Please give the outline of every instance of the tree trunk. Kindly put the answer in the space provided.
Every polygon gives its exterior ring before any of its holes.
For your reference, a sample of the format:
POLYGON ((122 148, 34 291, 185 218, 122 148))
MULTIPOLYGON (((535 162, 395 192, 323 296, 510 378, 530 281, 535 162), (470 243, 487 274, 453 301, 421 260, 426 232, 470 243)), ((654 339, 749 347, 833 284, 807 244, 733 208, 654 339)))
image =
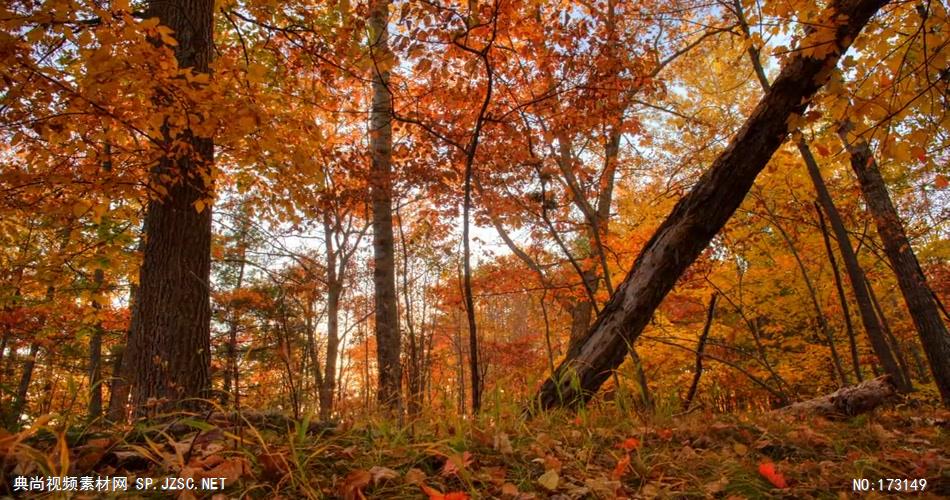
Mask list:
POLYGON ((378 376, 379 380, 378 399, 395 417, 401 413, 401 376, 400 353, 401 348, 396 299, 394 241, 392 223, 392 176, 391 167, 392 145, 392 96, 389 89, 390 72, 388 67, 390 54, 388 39, 389 0, 371 0, 369 15, 370 49, 374 63, 372 79, 372 105, 370 125, 371 171, 370 194, 372 202, 372 215, 374 258, 374 272, 378 376))
POLYGON ((867 282, 869 295, 886 338, 892 347, 895 358, 901 371, 901 373, 908 386, 912 386, 912 379, 905 355, 903 353, 903 348, 890 327, 870 282, 867 282))
MULTIPOLYGON (((805 164, 810 178, 815 188, 820 205, 828 215, 836 239, 857 301, 861 319, 873 350, 885 369, 893 377, 902 393, 911 390, 910 384, 901 377, 898 367, 889 348, 866 291, 865 277, 841 217, 823 179, 817 162, 804 138, 797 140, 797 146, 805 164)), ((761 62, 758 49, 752 43, 747 51, 757 77, 764 92, 768 91, 771 86, 761 62)), ((734 4, 740 25, 746 37, 751 39, 751 33, 743 13, 741 2, 735 0, 734 4)), ((846 317, 846 321, 850 324, 850 319, 846 317)), ((862 379, 859 373, 858 380, 862 379)))
POLYGON ((816 201, 815 206, 826 251, 832 270, 835 284, 840 303, 848 337, 853 370, 858 383, 862 382, 863 378, 861 370, 857 345, 857 340, 854 331, 850 315, 850 310, 837 262, 831 244, 827 228, 820 205, 816 201))
MULTIPOLYGON (((799 53, 787 63, 772 87, 756 107, 743 127, 687 196, 681 199, 638 256, 632 269, 601 313, 584 341, 569 352, 567 358, 544 384, 538 395, 539 407, 545 408, 586 403, 614 369, 620 364, 660 303, 689 265, 693 262, 739 206, 759 173, 788 135, 788 116, 803 113, 810 98, 827 79, 827 75, 870 17, 885 3, 881 0, 841 0, 832 3, 831 11, 839 21, 834 34, 836 48, 818 59, 799 53)), ((811 34, 802 41, 804 47, 813 41, 811 34)))
POLYGON ((828 343, 832 359, 834 372, 843 387, 850 383, 844 370, 837 349, 833 333, 830 328, 822 310, 815 288, 809 276, 805 265, 791 238, 782 226, 778 223, 775 215, 766 203, 762 203, 772 220, 770 222, 778 231, 796 262, 806 286, 820 332, 828 343))
POLYGON ((707 313, 705 324, 700 337, 696 351, 696 360, 693 379, 683 404, 683 410, 688 411, 697 392, 700 380, 703 370, 703 362, 704 350, 714 317, 716 304, 718 298, 718 294, 714 293, 711 297, 707 313))
MULTIPOLYGON (((152 182, 167 191, 167 195, 151 198, 147 206, 145 244, 139 282, 138 303, 132 323, 135 328, 130 337, 129 352, 133 405, 138 416, 178 408, 200 406, 194 398, 207 398, 210 387, 210 264, 213 145, 212 138, 196 136, 188 129, 175 136, 166 132, 166 153, 153 170, 152 182)), ((208 73, 213 51, 213 20, 214 2, 210 0, 184 0, 177 2, 151 0, 145 17, 157 17, 161 24, 171 28, 178 43, 175 52, 180 68, 192 68, 195 73, 208 73)))
POLYGON ((404 231, 402 218, 397 211, 399 239, 402 245, 402 268, 403 284, 402 288, 404 309, 409 348, 409 370, 407 375, 408 389, 408 414, 411 420, 420 416, 422 407, 421 375, 420 342, 418 342, 412 308, 411 291, 409 268, 410 250, 404 231))
MULTIPOLYGON (((90 420, 99 418, 102 414, 102 372, 101 368, 103 328, 101 321, 97 319, 90 338, 88 375, 90 387, 90 394, 87 413, 90 420)), ((99 294, 102 288, 104 277, 103 269, 95 269, 94 274, 94 281, 96 296, 92 302, 92 308, 98 313, 101 309, 99 294)))
POLYGON ((28 397, 28 391, 33 375, 40 347, 38 341, 33 341, 30 345, 30 349, 26 360, 24 364, 20 380, 18 384, 14 399, 11 405, 9 414, 6 414, 8 427, 15 430, 19 425, 20 417, 26 406, 28 397))
POLYGON ((858 306, 859 314, 870 344, 885 372, 891 376, 894 383, 900 392, 907 392, 911 390, 910 381, 904 379, 892 351, 888 345, 882 326, 874 310, 872 302, 867 291, 869 285, 859 262, 840 214, 836 208, 821 174, 817 163, 807 143, 802 139, 797 145, 817 193, 819 202, 827 215, 838 245, 858 306))
POLYGON ((342 290, 342 276, 337 273, 338 256, 333 244, 333 230, 329 214, 325 214, 324 224, 327 258, 327 283, 328 287, 327 306, 327 349, 322 384, 319 388, 320 410, 320 418, 325 421, 330 418, 333 408, 336 383, 337 363, 339 344, 339 307, 342 290))
POLYGON ((926 354, 930 362, 931 370, 945 406, 950 408, 950 335, 941 317, 926 279, 904 230, 901 220, 891 200, 877 164, 867 142, 858 137, 853 143, 847 139, 847 125, 839 133, 851 157, 851 166, 858 179, 867 207, 875 222, 884 247, 885 253, 897 277, 899 286, 916 327, 926 354))

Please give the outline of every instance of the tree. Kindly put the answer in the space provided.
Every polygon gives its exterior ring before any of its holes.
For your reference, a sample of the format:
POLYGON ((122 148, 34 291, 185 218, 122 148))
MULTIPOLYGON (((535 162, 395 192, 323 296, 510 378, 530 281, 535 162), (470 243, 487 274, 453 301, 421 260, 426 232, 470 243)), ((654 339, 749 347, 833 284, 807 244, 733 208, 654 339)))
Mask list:
MULTIPOLYGON (((859 263, 846 228, 821 173, 818 163, 804 137, 800 137, 796 142, 796 146, 800 153, 816 192, 819 204, 828 216, 844 262, 847 274, 852 285, 860 316, 871 345, 885 372, 891 376, 899 391, 908 392, 911 388, 911 382, 904 377, 883 332, 881 323, 875 314, 868 291, 865 275, 859 263)), ((743 11, 741 1, 736 0, 733 4, 732 8, 743 32, 750 44, 747 52, 755 73, 763 92, 767 92, 771 86, 762 64, 759 52, 751 38, 751 32, 743 11)), ((861 380, 860 370, 855 361, 855 368, 858 380, 861 380)), ((847 318, 848 325, 850 333, 850 320, 847 318)), ((837 269, 835 275, 837 280, 837 269)))
POLYGON ((789 133, 788 117, 794 114, 802 114, 809 100, 827 79, 838 60, 870 18, 885 2, 878 0, 842 0, 831 4, 820 16, 815 29, 801 41, 802 50, 785 63, 781 72, 741 129, 689 193, 681 199, 638 256, 631 270, 604 308, 584 340, 568 353, 567 357, 540 389, 537 400, 540 408, 584 404, 623 360, 658 306, 680 276, 695 259, 736 210, 758 175, 789 133))
POLYGON ((876 161, 868 143, 859 136, 850 136, 851 124, 846 122, 838 131, 849 153, 851 166, 857 178, 869 211, 875 222, 884 246, 884 251, 897 277, 900 288, 917 330, 930 364, 931 370, 945 406, 950 408, 950 334, 940 315, 935 300, 909 240, 906 235, 900 217, 891 200, 876 161))
POLYGON ((375 320, 379 385, 377 400, 397 416, 401 411, 401 367, 400 362, 401 338, 399 330, 395 276, 395 256, 392 220, 393 215, 392 202, 392 95, 389 88, 392 57, 388 43, 389 37, 388 30, 389 0, 373 0, 370 5, 368 22, 369 46, 372 57, 372 106, 370 116, 370 142, 371 156, 370 189, 373 235, 375 302, 375 320))
MULTIPOLYGON (((145 240, 136 306, 132 320, 135 330, 130 334, 131 390, 133 405, 138 415, 169 408, 195 406, 195 402, 187 399, 206 397, 210 388, 210 288, 211 208, 214 146, 211 138, 191 125, 181 128, 170 123, 170 117, 165 117, 162 154, 151 172, 151 185, 156 192, 148 202, 145 226, 145 240), (158 400, 158 407, 152 409, 153 399, 158 400)), ((148 5, 145 16, 154 17, 173 31, 177 41, 174 54, 180 68, 190 69, 195 74, 209 73, 213 49, 213 22, 214 2, 210 0, 183 0, 172 2, 153 0, 148 5)), ((169 100, 170 96, 156 95, 155 100, 169 100)))

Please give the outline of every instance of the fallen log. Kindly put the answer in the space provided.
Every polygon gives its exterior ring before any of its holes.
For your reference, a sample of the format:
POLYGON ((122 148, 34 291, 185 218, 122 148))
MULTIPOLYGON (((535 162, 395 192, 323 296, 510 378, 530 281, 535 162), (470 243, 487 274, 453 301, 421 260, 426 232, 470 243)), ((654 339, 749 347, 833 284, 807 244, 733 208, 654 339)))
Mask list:
POLYGON ((812 416, 821 416, 832 419, 848 418, 868 412, 882 405, 895 401, 897 397, 897 389, 890 375, 884 375, 879 377, 856 385, 844 387, 832 393, 812 399, 792 404, 777 410, 778 412, 812 416))

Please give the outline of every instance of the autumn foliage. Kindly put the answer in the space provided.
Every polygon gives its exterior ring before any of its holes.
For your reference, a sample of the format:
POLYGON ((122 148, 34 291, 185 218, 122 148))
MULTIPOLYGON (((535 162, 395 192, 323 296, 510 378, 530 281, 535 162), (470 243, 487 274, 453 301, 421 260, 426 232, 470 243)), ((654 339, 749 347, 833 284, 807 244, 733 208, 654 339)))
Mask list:
MULTIPOLYGON (((688 487, 712 496, 735 487, 739 495, 802 488, 808 477, 829 478, 818 449, 829 451, 841 428, 811 430, 767 412, 885 374, 895 381, 902 403, 928 408, 945 428, 948 396, 950 276, 950 18, 942 2, 776 1, 513 1, 181 1, 210 18, 206 62, 191 31, 172 29, 160 2, 10 1, 0 5, 0 423, 0 458, 5 478, 55 448, 62 474, 109 467, 132 473, 147 469, 133 453, 184 477, 228 477, 230 484, 293 484, 297 494, 358 499, 393 494, 451 500, 490 495, 521 499, 528 492, 606 497, 684 492, 656 478, 660 453, 692 464, 713 453, 731 464, 688 487), (817 90, 781 121, 775 148, 735 200, 738 207, 641 321, 642 331, 592 389, 567 368, 576 353, 590 353, 591 327, 618 306, 630 270, 656 263, 642 255, 678 205, 724 155, 749 156, 730 149, 787 66, 827 60, 813 80, 817 90), (575 388, 590 405, 569 416, 539 414, 538 388, 575 388), (187 432, 124 427, 180 409, 192 412, 187 432), (700 441, 698 417, 728 421, 724 447, 700 441), (245 434, 230 413, 275 413, 263 435, 245 434), (866 3, 870 20, 842 39, 840 9, 866 3), (377 458, 366 455, 363 424, 396 443, 377 458), (307 426, 313 421, 339 423, 343 430, 320 449, 307 426), (314 487, 302 474, 319 466, 335 479, 314 487), (527 415, 546 420, 537 430, 507 425, 527 415), (78 424, 100 432, 91 441, 66 433, 78 424), (798 455, 780 449, 779 435, 809 450, 798 455), (629 430, 609 429, 603 414, 628 423, 629 430), (193 354, 174 350, 198 331, 193 354), (769 425, 769 443, 750 435, 769 425), (597 473, 579 480, 581 462, 597 473)), ((921 422, 890 415, 902 430, 875 429, 861 453, 896 445, 902 433, 937 442, 921 422)), ((947 458, 921 445, 894 460, 933 476, 947 458)), ((700 207, 687 215, 700 226, 715 207, 700 207)))

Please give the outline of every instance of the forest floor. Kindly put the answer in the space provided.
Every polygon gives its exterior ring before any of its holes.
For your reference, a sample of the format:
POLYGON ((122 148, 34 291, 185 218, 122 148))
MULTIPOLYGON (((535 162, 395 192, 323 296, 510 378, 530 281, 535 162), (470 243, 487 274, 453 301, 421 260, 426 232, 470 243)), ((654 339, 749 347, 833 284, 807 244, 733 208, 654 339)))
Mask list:
POLYGON ((127 492, 57 492, 55 497, 84 498, 120 497, 169 498, 421 498, 455 500, 470 498, 802 498, 893 497, 950 498, 950 411, 912 401, 844 421, 804 419, 766 412, 718 415, 696 411, 687 415, 643 417, 610 405, 573 413, 557 412, 526 420, 511 414, 482 415, 477 424, 454 418, 437 418, 399 427, 378 420, 313 432, 321 426, 290 422, 282 431, 269 426, 217 427, 198 417, 180 419, 171 424, 102 429, 56 429, 56 419, 43 419, 19 434, 0 434, 0 450, 4 479, 0 496, 47 497, 50 491, 14 491, 16 476, 128 477, 127 492), (221 485, 206 478, 224 478, 225 487, 215 492, 208 488, 221 485))

